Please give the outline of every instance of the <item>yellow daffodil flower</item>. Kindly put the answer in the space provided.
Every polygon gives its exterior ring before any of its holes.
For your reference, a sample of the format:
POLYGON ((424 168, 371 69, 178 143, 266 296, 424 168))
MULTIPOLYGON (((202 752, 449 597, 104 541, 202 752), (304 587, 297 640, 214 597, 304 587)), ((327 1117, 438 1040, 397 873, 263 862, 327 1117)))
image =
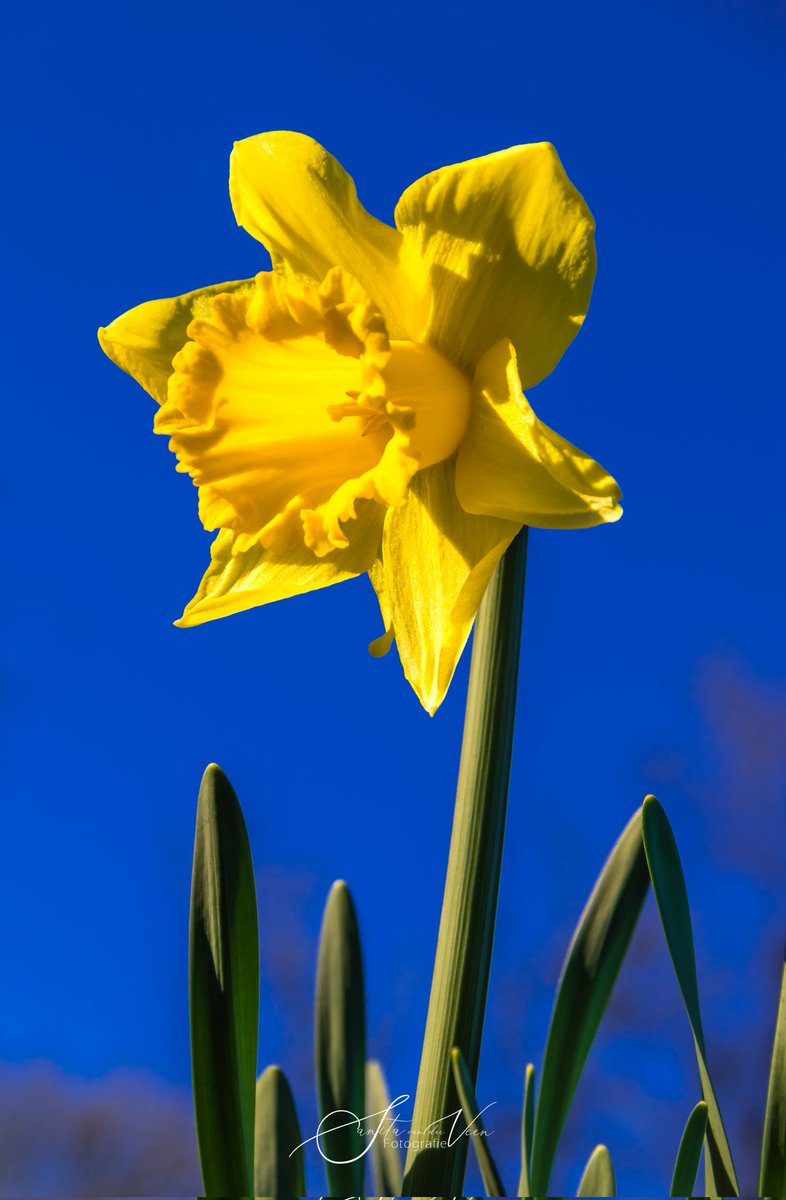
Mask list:
POLYGON ((237 142, 231 158, 230 193, 237 221, 270 252, 274 271, 138 306, 98 332, 103 350, 159 402, 154 429, 168 436, 179 465, 199 489, 199 515, 206 528, 217 531, 210 567, 178 624, 189 626, 368 573, 377 592, 387 632, 370 649, 383 654, 395 637, 405 672, 425 708, 433 713, 443 699, 491 574, 521 525, 579 529, 619 517, 619 487, 596 462, 539 421, 522 392, 550 373, 584 320, 595 271, 593 219, 550 144, 524 145, 432 172, 407 188, 397 205, 394 229, 370 216, 360 204, 351 178, 320 145, 300 133, 274 132, 237 142))

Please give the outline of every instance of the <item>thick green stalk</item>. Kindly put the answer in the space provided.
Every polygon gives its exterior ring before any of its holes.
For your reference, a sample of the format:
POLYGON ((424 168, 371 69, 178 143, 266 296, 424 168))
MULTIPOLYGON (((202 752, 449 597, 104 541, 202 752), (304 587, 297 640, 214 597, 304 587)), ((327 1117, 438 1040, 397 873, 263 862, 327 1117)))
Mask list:
POLYGON ((509 548, 491 580, 479 612, 475 630, 455 809, 439 932, 403 1189, 406 1195, 454 1196, 461 1193, 468 1138, 459 1136, 451 1147, 426 1146, 427 1141, 453 1140, 463 1129, 460 1106, 451 1070, 451 1047, 460 1046, 473 1084, 477 1075, 499 886, 514 725, 528 532, 525 526, 509 548), (459 1115, 452 1138, 448 1137, 457 1111, 459 1115))

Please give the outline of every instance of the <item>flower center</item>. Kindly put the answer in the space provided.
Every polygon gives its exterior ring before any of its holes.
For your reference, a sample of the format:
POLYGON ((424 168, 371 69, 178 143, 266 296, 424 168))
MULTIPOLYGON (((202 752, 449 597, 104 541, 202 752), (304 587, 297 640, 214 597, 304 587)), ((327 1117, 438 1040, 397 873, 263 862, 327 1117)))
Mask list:
POLYGON ((349 400, 329 405, 327 411, 335 422, 350 417, 359 418, 359 432, 362 437, 383 432, 389 437, 395 430, 402 446, 419 470, 434 465, 451 456, 460 444, 469 422, 471 390, 470 380, 446 358, 428 345, 404 340, 391 340, 386 363, 377 366, 372 376, 372 386, 367 389, 346 391, 349 400))
POLYGON ((384 379, 388 410, 391 405, 406 418, 407 409, 411 414, 411 425, 406 421, 411 453, 418 459, 418 469, 429 467, 451 456, 458 447, 466 430, 470 413, 471 384, 469 378, 437 351, 425 344, 395 340, 390 343, 391 357, 380 373, 384 379))

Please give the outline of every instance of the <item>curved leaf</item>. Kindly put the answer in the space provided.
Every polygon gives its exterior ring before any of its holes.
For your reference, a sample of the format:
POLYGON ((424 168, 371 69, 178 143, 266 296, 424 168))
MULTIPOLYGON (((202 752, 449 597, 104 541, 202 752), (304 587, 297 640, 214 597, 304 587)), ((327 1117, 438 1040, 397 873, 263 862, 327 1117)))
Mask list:
POLYGON ((530 1182, 530 1174, 535 1108, 535 1069, 533 1064, 528 1064, 525 1073, 524 1097, 522 1112, 521 1139, 521 1171, 519 1181, 518 1196, 523 1197, 531 1195, 530 1182))
POLYGON ((460 1048, 454 1047, 451 1052, 451 1064, 454 1080, 467 1130, 471 1132, 470 1140, 473 1146, 485 1191, 486 1197, 505 1197, 506 1192, 487 1142, 487 1135, 469 1071, 460 1048))
MULTIPOLYGON (((402 1166, 400 1156, 396 1147, 382 1135, 378 1135, 373 1141, 371 1151, 372 1170, 375 1194, 379 1196, 397 1196, 401 1195, 402 1179, 402 1166)), ((369 1060, 366 1067, 366 1104, 369 1114, 374 1114, 370 1124, 378 1123, 391 1104, 384 1074, 380 1063, 375 1060, 369 1060)))
POLYGON ((322 1123, 319 1144, 325 1162, 329 1194, 336 1196, 362 1195, 366 1144, 363 1135, 366 1049, 363 968, 359 932, 353 903, 346 884, 339 880, 331 888, 323 917, 318 954, 315 1013, 315 1061, 319 1114, 322 1123))
POLYGON ((782 974, 780 997, 773 1046, 765 1115, 761 1157, 759 1192, 760 1196, 777 1197, 786 1197, 786 964, 782 974))
POLYGON ((615 1174, 611 1157, 607 1148, 603 1145, 598 1145, 593 1151, 589 1158, 583 1173, 576 1193, 577 1197, 616 1197, 616 1185, 615 1174))
POLYGON ((644 800, 642 823, 644 845, 650 875, 668 947, 693 1035, 703 1096, 708 1110, 705 1163, 705 1192, 711 1196, 739 1196, 739 1188, 731 1152, 707 1063, 705 1042, 700 1011, 693 936, 686 884, 673 831, 663 808, 653 795, 644 800))
POLYGON ((198 800, 191 897, 189 963, 190 1020, 193 1097, 205 1197, 253 1195, 254 1121, 259 999, 259 951, 256 896, 250 848, 241 808, 229 781, 218 766, 211 764, 204 773, 198 800))
POLYGON ((648 876, 641 836, 641 810, 636 811, 615 845, 597 881, 578 924, 565 959, 550 1024, 542 1068, 533 1137, 531 1177, 532 1195, 548 1196, 549 1181, 555 1153, 581 1073, 625 955, 648 888, 648 876))
POLYGON ((254 1197, 297 1197, 305 1195, 303 1141, 292 1092, 283 1071, 277 1065, 270 1065, 258 1078, 256 1088, 254 1197))
POLYGON ((670 1197, 690 1197, 693 1193, 699 1168, 702 1149, 707 1127, 708 1111, 706 1102, 700 1100, 689 1116, 679 1146, 671 1184, 670 1197))

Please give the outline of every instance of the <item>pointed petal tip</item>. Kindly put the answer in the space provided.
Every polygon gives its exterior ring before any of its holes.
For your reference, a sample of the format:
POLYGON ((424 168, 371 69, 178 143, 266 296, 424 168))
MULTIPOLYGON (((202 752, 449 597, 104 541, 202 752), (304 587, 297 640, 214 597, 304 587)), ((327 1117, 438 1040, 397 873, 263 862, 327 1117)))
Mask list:
POLYGON ((192 600, 186 605, 182 614, 171 623, 174 628, 183 629, 192 628, 209 620, 209 616, 204 616, 198 613, 195 614, 193 610, 194 601, 192 600))
POLYGON ((425 692, 422 686, 422 681, 415 678, 405 669, 405 676, 415 694, 420 705, 429 717, 434 716, 444 700, 447 693, 447 684, 441 691, 434 687, 425 692))
POLYGON ((206 616, 197 610, 195 613, 197 597, 193 597, 185 606, 181 615, 172 622, 173 628, 183 629, 192 628, 209 620, 210 616, 206 616))

